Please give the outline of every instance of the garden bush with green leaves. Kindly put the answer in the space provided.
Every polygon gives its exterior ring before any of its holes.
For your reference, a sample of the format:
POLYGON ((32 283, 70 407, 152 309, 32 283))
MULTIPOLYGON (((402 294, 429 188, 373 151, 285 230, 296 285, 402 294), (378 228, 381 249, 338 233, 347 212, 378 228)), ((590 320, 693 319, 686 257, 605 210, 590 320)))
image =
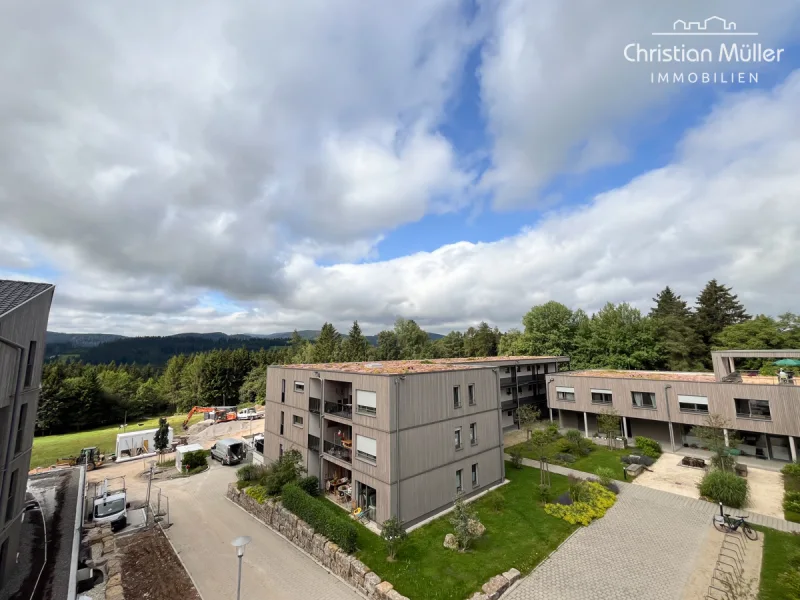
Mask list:
POLYGON ((663 452, 659 442, 650 438, 642 436, 636 436, 634 439, 636 445, 642 455, 655 459, 659 458, 663 452))
POLYGON ((316 533, 323 535, 348 553, 354 552, 356 548, 357 530, 356 525, 345 512, 341 511, 332 505, 330 509, 322 504, 322 500, 313 498, 295 483, 288 483, 283 489, 281 499, 283 506, 312 527, 316 533))
POLYGON ((700 495, 709 499, 714 502, 721 502, 726 506, 734 508, 741 508, 745 506, 747 502, 749 494, 748 484, 746 480, 738 476, 733 473, 719 470, 715 470, 706 474, 698 485, 700 495))
POLYGON ((596 482, 570 482, 570 490, 571 504, 546 504, 544 509, 547 514, 563 520, 571 524, 589 525, 593 520, 603 517, 606 512, 616 501, 615 494, 596 482))
POLYGON ((207 459, 210 453, 206 450, 199 450, 185 453, 182 460, 182 467, 184 471, 191 471, 207 465, 207 459))
POLYGON ((254 499, 261 504, 265 502, 269 495, 266 488, 261 485, 252 485, 247 487, 245 491, 246 494, 254 499))
POLYGON ((786 491, 784 495, 783 504, 783 508, 785 511, 789 511, 797 513, 800 513, 800 491, 786 491))

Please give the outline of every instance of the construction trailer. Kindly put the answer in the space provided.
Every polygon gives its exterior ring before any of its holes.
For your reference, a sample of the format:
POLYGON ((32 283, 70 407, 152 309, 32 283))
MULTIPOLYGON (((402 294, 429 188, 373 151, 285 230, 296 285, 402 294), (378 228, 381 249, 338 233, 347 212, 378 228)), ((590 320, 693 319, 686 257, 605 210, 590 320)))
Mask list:
POLYGON ((202 445, 196 443, 192 444, 182 445, 175 448, 175 466, 179 473, 182 469, 182 464, 184 455, 189 452, 199 451, 204 449, 202 445))
MULTIPOLYGON (((118 434, 116 444, 116 462, 122 462, 132 459, 155 455, 156 451, 154 440, 157 429, 150 429, 118 434)), ((170 426, 168 429, 168 449, 171 445, 173 436, 173 430, 170 426)))

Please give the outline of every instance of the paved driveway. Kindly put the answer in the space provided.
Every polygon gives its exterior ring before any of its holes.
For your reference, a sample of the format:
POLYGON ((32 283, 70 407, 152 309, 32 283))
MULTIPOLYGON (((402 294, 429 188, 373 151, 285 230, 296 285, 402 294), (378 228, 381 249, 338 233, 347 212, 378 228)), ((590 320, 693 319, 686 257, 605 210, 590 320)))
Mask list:
POLYGON ((717 507, 711 504, 634 485, 625 485, 616 503, 603 518, 589 526, 578 530, 549 560, 543 563, 506 596, 503 600, 577 600, 607 598, 618 600, 677 600, 683 597, 684 589, 707 537, 714 532, 711 522, 717 507))
POLYGON ((205 600, 229 600, 236 595, 237 557, 230 541, 241 535, 250 535, 253 539, 246 550, 243 565, 242 598, 268 598, 272 600, 306 600, 318 598, 337 600, 354 600, 360 597, 353 591, 286 541, 223 497, 228 484, 236 478, 234 468, 213 465, 208 472, 191 477, 164 482, 159 486, 169 498, 172 526, 166 531, 205 600))

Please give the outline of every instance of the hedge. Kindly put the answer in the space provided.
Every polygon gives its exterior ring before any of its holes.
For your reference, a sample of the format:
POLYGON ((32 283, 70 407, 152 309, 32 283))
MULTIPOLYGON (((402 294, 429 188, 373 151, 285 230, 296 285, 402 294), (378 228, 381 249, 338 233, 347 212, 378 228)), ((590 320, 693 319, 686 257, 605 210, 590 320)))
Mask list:
POLYGON ((698 485, 699 491, 701 495, 715 502, 721 502, 726 506, 734 508, 741 508, 746 505, 749 493, 748 484, 746 480, 730 472, 715 470, 706 474, 698 485))
POLYGON ((182 460, 182 468, 186 471, 191 471, 194 469, 207 465, 207 459, 210 453, 208 450, 198 450, 185 453, 182 460))
POLYGON ((351 553, 356 550, 357 530, 355 523, 344 513, 339 515, 327 510, 320 501, 313 498, 296 484, 288 484, 283 489, 281 499, 283 506, 312 527, 318 533, 326 537, 346 552, 351 553))

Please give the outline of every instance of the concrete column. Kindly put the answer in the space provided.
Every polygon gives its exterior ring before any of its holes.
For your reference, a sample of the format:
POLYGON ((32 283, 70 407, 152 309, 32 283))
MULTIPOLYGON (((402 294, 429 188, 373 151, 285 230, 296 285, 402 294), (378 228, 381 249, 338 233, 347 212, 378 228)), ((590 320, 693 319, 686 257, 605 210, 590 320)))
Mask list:
POLYGON ((552 424, 553 421, 553 412, 552 408, 549 408, 549 419, 552 424))
POLYGON ((675 446, 674 431, 672 424, 672 422, 668 422, 668 426, 670 439, 671 448, 671 452, 674 453, 676 450, 675 446))
POLYGON ((558 412, 559 429, 563 429, 563 424, 562 411, 560 408, 558 412))
POLYGON ((727 447, 729 447, 729 438, 728 431, 727 429, 723 429, 725 445, 727 447))
POLYGON ((789 442, 791 457, 792 462, 797 462, 797 457, 796 450, 795 441, 793 436, 789 436, 789 442))
POLYGON ((627 417, 623 416, 622 418, 623 428, 623 433, 625 438, 627 439, 629 438, 628 431, 627 417))
POLYGON ((589 438, 588 421, 588 416, 586 412, 583 413, 584 418, 585 436, 585 437, 589 438))

